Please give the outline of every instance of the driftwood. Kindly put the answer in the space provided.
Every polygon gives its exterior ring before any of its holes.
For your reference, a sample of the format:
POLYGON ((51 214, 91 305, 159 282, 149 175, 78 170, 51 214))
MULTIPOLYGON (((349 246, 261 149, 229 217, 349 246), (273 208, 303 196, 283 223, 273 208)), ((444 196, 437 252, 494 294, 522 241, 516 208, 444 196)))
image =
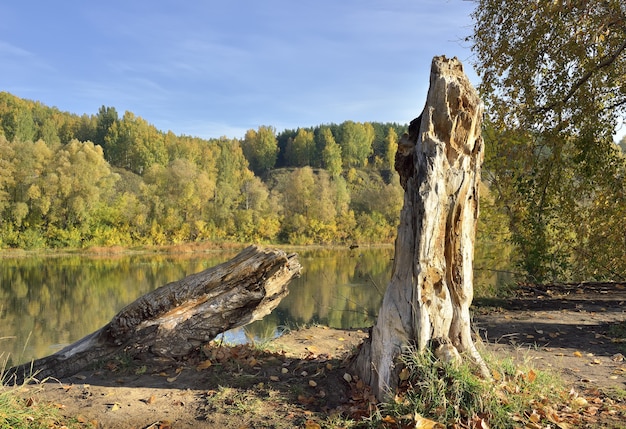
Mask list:
POLYGON ((475 229, 478 213, 478 193, 483 152, 481 133, 483 105, 456 58, 434 57, 432 65, 426 105, 421 115, 410 124, 408 133, 402 136, 396 156, 396 169, 405 192, 396 241, 392 276, 384 297, 377 321, 368 340, 362 346, 354 362, 355 370, 372 388, 378 398, 388 397, 397 387, 400 368, 396 359, 408 346, 422 352, 427 346, 446 359, 460 359, 460 354, 468 356, 478 363, 486 376, 487 370, 472 341, 469 309, 473 296, 473 260, 475 229))
POLYGON ((271 312, 288 293, 287 286, 291 279, 300 275, 301 267, 296 254, 288 255, 282 251, 251 246, 229 261, 178 281, 167 284, 141 297, 123 309, 104 327, 54 354, 8 370, 6 375, 18 382, 34 374, 39 379, 50 377, 62 378, 72 375, 94 362, 111 357, 123 351, 131 355, 145 354, 173 358, 184 356, 196 347, 213 339, 222 332, 259 320, 271 312))

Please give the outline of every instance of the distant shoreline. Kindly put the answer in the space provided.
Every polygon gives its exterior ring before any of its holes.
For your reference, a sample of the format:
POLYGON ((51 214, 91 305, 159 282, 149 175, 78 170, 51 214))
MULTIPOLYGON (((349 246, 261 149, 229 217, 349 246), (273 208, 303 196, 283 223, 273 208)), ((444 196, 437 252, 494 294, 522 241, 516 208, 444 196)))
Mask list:
MULTIPOLYGON (((28 257, 36 256, 45 257, 76 256, 94 257, 132 255, 159 254, 194 254, 230 251, 237 252, 254 243, 240 243, 236 242, 214 243, 205 242, 197 243, 191 242, 173 245, 128 247, 120 246, 101 246, 85 248, 56 248, 28 250, 14 248, 0 249, 0 259, 5 258, 28 257)), ((263 243, 259 246, 279 248, 288 251, 324 249, 340 250, 342 249, 349 250, 354 246, 353 251, 362 248, 366 249, 383 248, 393 248, 393 243, 371 243, 350 245, 346 244, 322 245, 300 245, 263 243)))

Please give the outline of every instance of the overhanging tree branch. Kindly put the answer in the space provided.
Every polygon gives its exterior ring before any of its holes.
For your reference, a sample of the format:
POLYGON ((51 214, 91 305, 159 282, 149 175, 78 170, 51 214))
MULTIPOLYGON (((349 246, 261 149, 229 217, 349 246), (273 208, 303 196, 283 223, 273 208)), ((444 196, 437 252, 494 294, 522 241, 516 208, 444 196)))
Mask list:
POLYGON ((538 113, 544 113, 551 110, 554 110, 557 106, 566 104, 583 85, 596 73, 600 70, 613 64, 624 50, 626 49, 626 38, 612 55, 605 56, 596 66, 589 70, 574 83, 570 89, 561 100, 556 101, 546 106, 539 107, 536 111, 538 113))

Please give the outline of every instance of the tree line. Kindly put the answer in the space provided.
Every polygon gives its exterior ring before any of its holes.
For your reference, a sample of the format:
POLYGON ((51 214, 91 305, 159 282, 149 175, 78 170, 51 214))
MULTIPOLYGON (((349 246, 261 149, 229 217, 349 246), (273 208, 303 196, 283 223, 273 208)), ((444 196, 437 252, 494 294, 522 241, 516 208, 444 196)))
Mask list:
POLYGON ((143 119, 127 111, 120 117, 114 107, 102 106, 96 114, 78 116, 3 92, 0 97, 0 247, 37 248, 156 245, 201 241, 277 242, 299 244, 341 244, 359 242, 388 242, 393 239, 402 193, 392 166, 398 137, 406 128, 404 124, 347 122, 278 132, 267 125, 247 132, 244 138, 204 139, 160 131, 143 119))
MULTIPOLYGON (((96 114, 79 116, 0 92, 0 248, 45 248, 162 245, 201 241, 318 244, 388 243, 393 242, 404 194, 393 166, 398 140, 407 127, 396 123, 359 123, 351 121, 277 132, 271 125, 248 131, 243 138, 204 139, 161 131, 129 111, 120 117, 115 108, 102 106, 96 114)), ((508 128, 492 112, 486 119, 483 133, 486 149, 476 251, 486 270, 515 269, 532 281, 626 279, 626 164, 624 154, 626 139, 617 145, 605 138, 598 141, 593 132, 544 134, 530 128, 508 128)))

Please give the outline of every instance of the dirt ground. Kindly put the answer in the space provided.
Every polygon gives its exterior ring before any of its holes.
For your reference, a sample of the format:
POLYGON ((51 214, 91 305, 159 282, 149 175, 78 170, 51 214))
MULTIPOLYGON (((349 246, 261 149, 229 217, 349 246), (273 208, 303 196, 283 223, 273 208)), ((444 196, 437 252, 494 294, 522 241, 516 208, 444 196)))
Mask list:
MULTIPOLYGON (((103 362, 70 378, 21 387, 21 394, 36 401, 48 401, 56 405, 63 415, 74 417, 84 427, 113 428, 296 428, 343 427, 347 418, 358 420, 364 416, 365 404, 376 402, 357 378, 347 375, 347 360, 368 333, 361 331, 334 330, 322 327, 312 327, 288 333, 265 347, 207 345, 183 361, 144 361, 120 358, 109 362, 103 362)), ((615 327, 626 329, 626 285, 577 285, 522 288, 516 297, 504 300, 475 300, 474 325, 484 351, 503 356, 512 356, 539 369, 559 371, 566 383, 583 395, 589 391, 596 398, 608 393, 626 400, 626 344, 615 339, 615 327)), ((588 420, 584 427, 620 427, 626 415, 619 413, 606 420, 599 418, 588 420)))
POLYGON ((626 284, 587 284, 574 285, 528 286, 520 288, 516 297, 505 300, 475 300, 474 305, 474 328, 489 350, 504 355, 513 353, 518 359, 532 362, 535 368, 559 371, 565 381, 580 389, 598 388, 621 391, 626 389, 626 294, 626 284))

